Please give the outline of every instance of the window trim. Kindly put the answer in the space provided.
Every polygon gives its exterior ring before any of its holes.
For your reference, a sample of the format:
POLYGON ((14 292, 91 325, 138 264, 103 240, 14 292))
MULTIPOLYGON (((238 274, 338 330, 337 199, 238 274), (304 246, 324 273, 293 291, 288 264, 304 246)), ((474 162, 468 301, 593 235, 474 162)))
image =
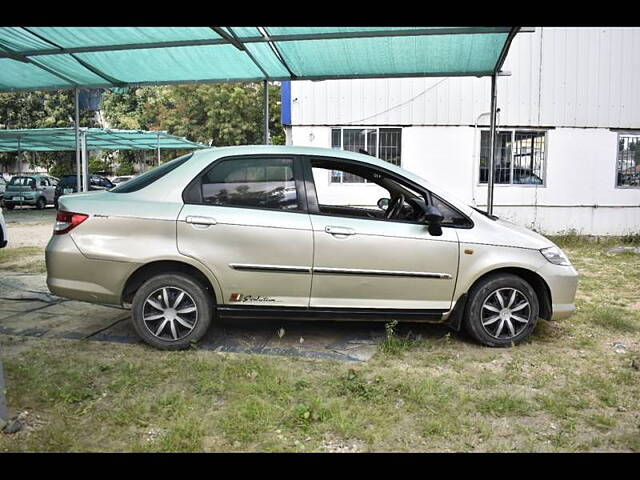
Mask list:
MULTIPOLYGON (((535 188, 547 188, 547 175, 548 153, 548 133, 549 129, 539 128, 510 128, 506 127, 495 130, 497 134, 505 132, 511 132, 511 141, 513 146, 515 139, 515 133, 544 133, 544 152, 542 174, 542 184, 529 184, 507 183, 498 183, 494 182, 494 187, 512 187, 535 188)), ((481 128, 480 131, 478 150, 478 169, 475 173, 477 174, 477 187, 488 187, 488 182, 481 182, 480 179, 482 147, 482 132, 490 132, 489 128, 481 128)), ((510 173, 511 183, 513 180, 513 148, 511 154, 511 166, 510 173)))
MULTIPOLYGON (((349 164, 361 167, 368 168, 388 177, 420 193, 424 198, 427 205, 432 204, 432 192, 412 181, 395 173, 378 166, 351 159, 346 159, 338 157, 317 155, 301 155, 302 166, 302 170, 309 214, 331 217, 366 220, 381 222, 387 222, 408 224, 415 225, 425 225, 421 223, 413 221, 380 219, 376 218, 334 214, 322 213, 319 208, 312 167, 312 160, 332 161, 349 164)), ((441 228, 470 229, 474 228, 475 224, 471 218, 452 205, 445 199, 438 197, 450 208, 466 219, 468 223, 467 225, 451 225, 443 224, 441 228)))
POLYGON ((267 153, 263 154, 254 154, 232 155, 216 159, 203 168, 187 185, 183 190, 181 196, 184 205, 198 205, 210 207, 233 208, 288 213, 308 213, 308 204, 302 169, 301 160, 297 155, 289 154, 276 154, 267 153), (294 210, 277 209, 265 207, 233 205, 215 205, 207 204, 202 202, 202 192, 200 191, 201 202, 194 202, 185 200, 185 195, 187 191, 194 187, 197 182, 212 169, 223 162, 239 160, 262 159, 266 158, 279 159, 289 159, 293 161, 293 172, 296 188, 296 193, 298 200, 298 208, 294 210))
MULTIPOLYGON (((614 173, 614 188, 624 190, 635 190, 640 189, 640 185, 636 186, 628 185, 618 185, 618 162, 619 148, 620 136, 629 136, 631 135, 639 137, 639 141, 640 139, 640 131, 636 130, 613 130, 617 134, 616 139, 616 145, 614 173)), ((638 142, 640 145, 640 141, 638 142)))
MULTIPOLYGON (((332 144, 330 148, 341 151, 351 151, 344 149, 344 130, 376 130, 376 139, 377 143, 376 148, 376 154, 374 158, 385 161, 379 157, 380 151, 380 129, 396 129, 400 131, 400 146, 402 143, 402 132, 403 128, 400 126, 388 125, 390 126, 330 126, 331 143, 333 143, 332 133, 334 129, 340 129, 340 148, 334 148, 332 144)), ((328 185, 367 185, 368 182, 333 182, 331 179, 331 172, 329 172, 328 181, 328 185)), ((395 166, 402 167, 403 162, 402 159, 402 147, 400 150, 400 164, 395 166)), ((366 148, 367 137, 365 134, 365 146, 366 148)), ((391 162, 387 162, 393 165, 391 162)))

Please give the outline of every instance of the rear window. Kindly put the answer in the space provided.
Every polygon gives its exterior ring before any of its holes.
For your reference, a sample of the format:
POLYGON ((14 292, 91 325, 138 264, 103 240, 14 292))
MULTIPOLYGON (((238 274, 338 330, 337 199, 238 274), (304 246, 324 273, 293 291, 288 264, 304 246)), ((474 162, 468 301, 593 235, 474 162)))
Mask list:
POLYGON ((109 191, 115 193, 129 193, 134 192, 146 187, 181 165, 191 158, 193 152, 170 161, 124 183, 118 185, 109 191))
POLYGON ((35 179, 32 177, 13 177, 10 182, 9 185, 16 186, 31 186, 35 185, 35 179))

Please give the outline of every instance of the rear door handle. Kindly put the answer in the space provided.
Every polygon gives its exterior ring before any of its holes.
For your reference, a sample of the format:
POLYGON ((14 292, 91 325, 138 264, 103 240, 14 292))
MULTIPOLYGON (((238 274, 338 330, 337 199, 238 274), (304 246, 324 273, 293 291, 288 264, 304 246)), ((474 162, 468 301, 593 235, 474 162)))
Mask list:
POLYGON ((326 226, 325 228, 325 232, 334 235, 353 235, 356 233, 355 232, 352 228, 336 226, 326 226))
POLYGON ((210 217, 200 216, 187 216, 185 220, 188 223, 198 225, 215 225, 218 223, 217 222, 214 218, 210 217))

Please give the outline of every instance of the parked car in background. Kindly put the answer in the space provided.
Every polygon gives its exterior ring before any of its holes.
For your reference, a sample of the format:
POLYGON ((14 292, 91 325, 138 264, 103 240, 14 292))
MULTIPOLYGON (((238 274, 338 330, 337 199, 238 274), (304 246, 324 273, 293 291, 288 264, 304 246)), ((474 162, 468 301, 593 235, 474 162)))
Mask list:
POLYGON ((539 319, 561 319, 573 314, 578 274, 562 251, 548 238, 465 204, 413 173, 374 157, 340 150, 297 147, 255 146, 206 149, 170 161, 108 191, 61 197, 53 234, 46 248, 47 284, 53 294, 85 301, 131 307, 135 330, 145 342, 162 349, 183 349, 202 338, 214 318, 260 318, 405 320, 444 323, 457 330, 463 327, 480 343, 495 347, 508 347, 528 339, 539 319), (334 172, 360 177, 381 197, 375 206, 354 206, 327 195, 323 187, 334 172))
POLYGON ((8 241, 7 231, 5 221, 2 210, 0 207, 0 248, 4 248, 7 245, 8 241))
POLYGON ((122 176, 116 177, 111 180, 114 185, 119 185, 117 184, 123 183, 135 177, 132 175, 128 175, 130 176, 122 176))
POLYGON ((10 210, 17 205, 27 205, 34 206, 38 209, 44 209, 46 206, 54 203, 55 189, 58 182, 57 178, 41 174, 36 174, 32 175, 21 175, 12 177, 6 188, 3 201, 6 208, 10 210))
MULTIPOLYGON (((54 203, 55 207, 58 208, 58 200, 60 196, 77 192, 77 176, 75 175, 66 175, 60 178, 58 185, 55 190, 54 203)), ((115 185, 106 177, 98 175, 90 175, 89 191, 106 190, 114 187, 115 185)))
POLYGON ((0 200, 2 200, 3 199, 7 184, 6 179, 5 181, 4 177, 0 176, 0 200))

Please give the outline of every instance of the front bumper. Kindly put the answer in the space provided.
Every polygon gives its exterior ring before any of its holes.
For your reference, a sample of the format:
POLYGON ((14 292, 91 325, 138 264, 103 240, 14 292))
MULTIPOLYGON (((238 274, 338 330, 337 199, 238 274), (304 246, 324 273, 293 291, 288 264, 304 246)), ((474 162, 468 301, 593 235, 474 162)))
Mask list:
POLYGON ((552 308, 552 320, 564 319, 570 317, 575 311, 575 299, 578 281, 578 273, 573 266, 559 266, 548 262, 536 272, 546 281, 550 289, 552 308))
POLYGON ((47 285, 51 293, 60 296, 88 302, 116 305, 120 306, 123 286, 130 275, 139 265, 135 263, 89 259, 82 254, 69 234, 52 236, 45 250, 45 257, 47 269, 47 285))

